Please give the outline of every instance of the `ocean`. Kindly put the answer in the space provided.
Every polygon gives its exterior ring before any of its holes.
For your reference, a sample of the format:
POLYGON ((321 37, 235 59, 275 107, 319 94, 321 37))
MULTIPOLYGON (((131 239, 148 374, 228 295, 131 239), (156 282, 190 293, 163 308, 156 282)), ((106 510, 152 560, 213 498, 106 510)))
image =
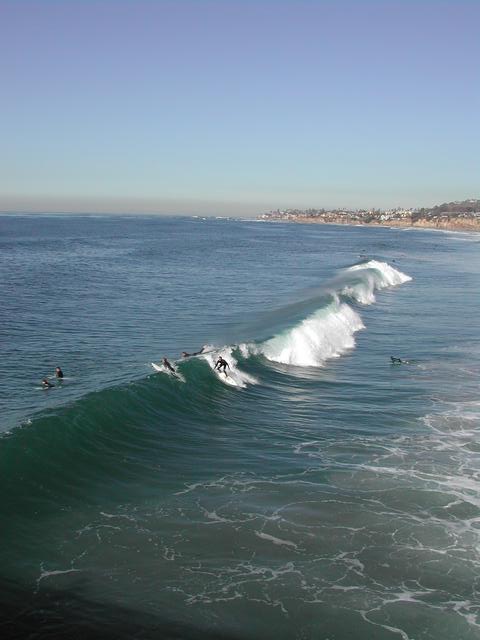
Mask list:
POLYGON ((1 638, 308 640, 472 640, 480 638, 480 426, 479 235, 421 230, 269 223, 246 220, 133 216, 0 215, 1 447, 0 549, 1 638), (167 356, 178 374, 158 373, 151 367, 167 356), (229 363, 228 376, 212 371, 219 354, 229 363), (182 359, 180 353, 203 349, 203 355, 182 359), (62 382, 53 377, 57 365, 65 372, 62 382), (407 362, 391 365, 390 355, 407 362), (55 386, 41 388, 44 376, 55 386))

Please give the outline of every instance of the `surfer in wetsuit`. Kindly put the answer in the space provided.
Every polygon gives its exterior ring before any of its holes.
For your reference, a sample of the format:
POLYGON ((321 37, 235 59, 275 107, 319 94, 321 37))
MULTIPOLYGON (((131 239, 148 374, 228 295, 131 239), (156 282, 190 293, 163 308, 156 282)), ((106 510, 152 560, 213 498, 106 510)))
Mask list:
POLYGON ((182 352, 182 357, 185 358, 191 357, 199 355, 204 352, 204 347, 202 347, 201 350, 193 353, 189 353, 185 351, 182 352))
POLYGON ((42 380, 42 384, 43 388, 48 389, 53 387, 56 385, 51 384, 47 378, 45 378, 42 380))
POLYGON ((214 370, 218 369, 219 373, 223 368, 223 372, 227 378, 227 374, 226 370, 227 366, 230 370, 230 368, 227 362, 223 357, 219 356, 218 357, 217 361, 215 364, 214 370))
POLYGON ((175 369, 174 368, 165 356, 162 361, 163 366, 167 369, 174 373, 176 373, 175 369))
POLYGON ((63 372, 60 367, 57 366, 55 370, 55 376, 60 379, 63 379, 64 375, 63 372))
POLYGON ((402 359, 391 356, 390 355, 391 363, 394 364, 403 364, 406 362, 402 360, 402 359))

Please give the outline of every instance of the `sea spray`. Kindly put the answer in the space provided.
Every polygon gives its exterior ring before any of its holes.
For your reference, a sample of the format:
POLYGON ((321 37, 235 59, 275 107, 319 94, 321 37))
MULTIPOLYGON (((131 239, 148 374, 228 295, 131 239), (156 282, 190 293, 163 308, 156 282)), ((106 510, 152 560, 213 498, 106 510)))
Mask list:
POLYGON ((411 277, 392 267, 388 263, 373 260, 367 262, 355 265, 344 270, 342 275, 351 281, 353 276, 356 281, 347 283, 341 290, 342 295, 347 296, 362 304, 368 305, 375 302, 374 290, 380 290, 389 287, 397 286, 413 279, 411 277))
POLYGON ((337 296, 330 305, 316 312, 304 320, 296 327, 270 339, 260 345, 259 351, 269 360, 281 363, 298 366, 322 366, 327 359, 339 356, 355 346, 354 333, 364 327, 360 317, 347 303, 340 303, 337 296))

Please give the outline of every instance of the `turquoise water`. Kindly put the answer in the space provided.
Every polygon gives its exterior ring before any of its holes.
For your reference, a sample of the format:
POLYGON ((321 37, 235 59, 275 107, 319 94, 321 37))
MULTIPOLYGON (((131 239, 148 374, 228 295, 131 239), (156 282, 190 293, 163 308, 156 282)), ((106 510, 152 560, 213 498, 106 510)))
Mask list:
POLYGON ((3 544, 0 549, 3 636, 10 637, 365 639, 480 639, 478 590, 480 506, 479 482, 480 280, 479 236, 472 234, 186 218, 63 216, 0 216, 0 240, 2 361, 0 464, 3 491, 0 506, 3 544), (172 361, 205 345, 207 356, 177 361, 178 378, 153 371, 151 364, 166 356, 172 361), (66 379, 45 391, 39 383, 61 365, 66 379), (231 366, 228 379, 211 371, 216 355, 222 354, 231 366), (407 365, 390 365, 390 354, 409 360, 407 365))

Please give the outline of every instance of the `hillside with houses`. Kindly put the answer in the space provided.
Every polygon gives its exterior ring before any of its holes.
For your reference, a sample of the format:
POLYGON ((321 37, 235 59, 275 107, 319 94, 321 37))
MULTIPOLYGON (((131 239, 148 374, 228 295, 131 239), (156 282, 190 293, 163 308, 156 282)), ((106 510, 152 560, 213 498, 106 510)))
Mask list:
POLYGON ((320 208, 275 210, 261 215, 260 219, 268 221, 288 221, 302 223, 371 225, 431 228, 458 230, 471 230, 480 231, 480 199, 469 199, 467 200, 445 203, 428 208, 397 208, 384 210, 380 209, 330 209, 320 208))

